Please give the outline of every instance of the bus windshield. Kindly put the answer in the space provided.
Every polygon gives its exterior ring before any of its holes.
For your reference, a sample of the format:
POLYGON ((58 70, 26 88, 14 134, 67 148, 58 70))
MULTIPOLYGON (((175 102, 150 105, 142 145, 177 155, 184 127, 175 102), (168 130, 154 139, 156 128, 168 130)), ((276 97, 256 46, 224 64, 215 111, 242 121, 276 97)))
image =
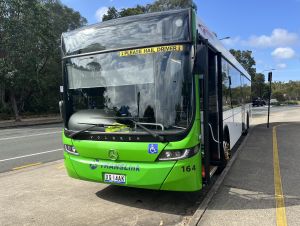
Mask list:
MULTIPOLYGON (((128 117, 134 118, 145 125, 150 129, 168 132, 182 131, 188 127, 192 120, 193 92, 191 68, 190 62, 191 58, 191 45, 170 45, 123 51, 98 54, 80 57, 70 58, 65 61, 65 72, 67 76, 68 84, 68 95, 72 100, 72 112, 74 116, 84 114, 85 116, 78 120, 70 118, 69 129, 74 130, 78 130, 87 126, 83 123, 101 123, 101 118, 128 117)), ((129 126, 126 120, 111 120, 109 124, 115 123, 124 124, 129 131, 134 132, 140 131, 138 127, 129 126)), ((111 130, 106 128, 105 132, 120 132, 119 129, 113 128, 111 130)))

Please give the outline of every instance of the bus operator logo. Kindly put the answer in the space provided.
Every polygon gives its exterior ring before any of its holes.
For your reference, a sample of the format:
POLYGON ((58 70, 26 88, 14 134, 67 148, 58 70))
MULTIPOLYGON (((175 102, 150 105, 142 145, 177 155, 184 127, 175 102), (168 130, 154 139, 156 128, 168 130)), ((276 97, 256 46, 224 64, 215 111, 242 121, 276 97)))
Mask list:
POLYGON ((117 151, 112 149, 110 151, 109 149, 108 156, 111 160, 115 160, 114 161, 118 159, 119 156, 117 151))

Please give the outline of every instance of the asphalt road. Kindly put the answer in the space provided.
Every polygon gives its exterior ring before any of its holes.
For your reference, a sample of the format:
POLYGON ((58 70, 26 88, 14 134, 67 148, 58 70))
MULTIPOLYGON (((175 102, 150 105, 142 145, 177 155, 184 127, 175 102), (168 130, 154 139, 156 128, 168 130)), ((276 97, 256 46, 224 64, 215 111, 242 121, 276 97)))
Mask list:
MULTIPOLYGON (((299 109, 300 108, 299 105, 293 105, 289 106, 270 106, 270 114, 275 114, 281 112, 287 112, 291 110, 299 109)), ((252 107, 252 117, 256 118, 259 117, 266 116, 268 111, 268 106, 266 105, 264 106, 256 107, 252 107)))
POLYGON ((36 126, 24 127, 5 129, 0 129, 0 173, 27 166, 41 164, 47 162, 58 160, 63 158, 62 144, 61 140, 62 124, 53 124, 51 125, 42 125, 36 126))

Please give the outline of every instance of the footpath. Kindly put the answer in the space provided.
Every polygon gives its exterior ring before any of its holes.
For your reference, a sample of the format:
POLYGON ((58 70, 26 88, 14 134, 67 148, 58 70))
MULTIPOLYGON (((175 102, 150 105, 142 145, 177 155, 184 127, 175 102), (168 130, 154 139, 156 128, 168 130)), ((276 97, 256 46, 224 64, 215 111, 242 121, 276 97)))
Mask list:
POLYGON ((213 194, 208 195, 190 220, 189 225, 207 226, 224 225, 232 226, 237 225, 280 225, 284 226, 289 225, 300 225, 300 195, 299 191, 300 187, 300 171, 299 167, 300 157, 300 146, 299 142, 300 126, 300 108, 291 109, 279 111, 271 115, 271 122, 268 129, 265 123, 267 117, 254 117, 253 124, 258 124, 252 128, 237 152, 234 160, 224 171, 223 179, 212 189, 213 194))
POLYGON ((50 116, 48 117, 44 117, 26 118, 20 120, 22 121, 8 120, 0 120, 0 129, 7 128, 17 127, 26 126, 40 125, 49 124, 59 123, 63 121, 62 120, 60 116, 50 116))

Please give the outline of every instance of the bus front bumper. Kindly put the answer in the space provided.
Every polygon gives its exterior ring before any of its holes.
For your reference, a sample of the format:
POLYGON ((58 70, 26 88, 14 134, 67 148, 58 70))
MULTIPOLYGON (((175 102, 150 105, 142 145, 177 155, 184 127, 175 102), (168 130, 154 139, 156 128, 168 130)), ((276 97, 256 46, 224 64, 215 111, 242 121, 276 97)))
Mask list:
POLYGON ((128 162, 94 159, 77 156, 64 152, 65 166, 70 177, 78 179, 104 183, 106 183, 104 179, 106 174, 124 175, 126 178, 125 183, 121 184, 115 183, 108 183, 111 184, 133 187, 160 190, 187 191, 196 191, 201 189, 202 185, 200 157, 199 153, 191 158, 178 161, 141 162, 128 162))

